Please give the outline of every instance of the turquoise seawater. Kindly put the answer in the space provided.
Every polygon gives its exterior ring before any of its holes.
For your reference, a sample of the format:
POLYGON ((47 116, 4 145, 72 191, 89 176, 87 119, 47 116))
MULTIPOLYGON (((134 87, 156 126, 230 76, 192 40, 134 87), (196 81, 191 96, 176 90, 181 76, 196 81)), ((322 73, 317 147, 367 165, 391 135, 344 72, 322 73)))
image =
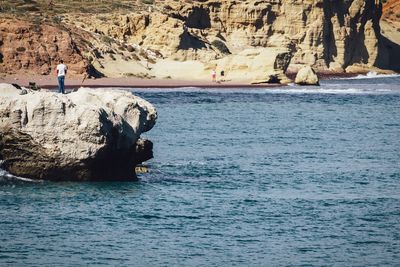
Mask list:
POLYGON ((134 93, 152 102, 158 108, 159 118, 155 128, 144 135, 154 142, 154 159, 149 162, 152 172, 140 176, 140 182, 110 183, 57 183, 20 181, 1 170, 0 187, 0 266, 272 266, 400 266, 400 77, 394 76, 369 79, 349 79, 325 81, 320 88, 290 86, 277 89, 133 89, 134 93))

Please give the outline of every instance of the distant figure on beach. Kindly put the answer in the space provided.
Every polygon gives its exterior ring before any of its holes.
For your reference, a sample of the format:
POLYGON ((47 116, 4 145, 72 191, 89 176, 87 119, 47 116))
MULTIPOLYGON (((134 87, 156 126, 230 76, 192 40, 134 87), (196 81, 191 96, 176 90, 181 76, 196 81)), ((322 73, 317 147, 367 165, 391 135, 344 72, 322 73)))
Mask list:
POLYGON ((59 93, 65 94, 64 81, 65 83, 65 77, 67 73, 67 69, 68 69, 66 65, 64 63, 63 65, 63 60, 61 59, 59 64, 58 64, 56 69, 57 71, 58 81, 59 89, 59 93))
POLYGON ((222 83, 224 81, 225 71, 222 69, 220 72, 221 79, 220 80, 222 83))
POLYGON ((216 82, 216 71, 214 68, 211 73, 212 78, 212 82, 216 82))

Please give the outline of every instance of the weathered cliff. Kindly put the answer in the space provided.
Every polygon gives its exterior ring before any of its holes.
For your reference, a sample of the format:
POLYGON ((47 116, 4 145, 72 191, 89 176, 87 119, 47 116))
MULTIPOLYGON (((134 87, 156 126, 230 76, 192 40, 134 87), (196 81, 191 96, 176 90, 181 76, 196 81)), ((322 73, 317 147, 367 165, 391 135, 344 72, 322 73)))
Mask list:
POLYGON ((16 73, 37 74, 46 75, 55 72, 55 68, 61 58, 68 63, 71 74, 82 74, 90 71, 88 62, 82 55, 70 33, 65 29, 37 22, 35 23, 14 19, 0 19, 0 73, 16 73))
MULTIPOLYGON (((113 21, 112 25, 97 22, 93 20, 88 29, 97 31, 122 41, 137 43, 158 50, 163 56, 181 60, 195 59, 200 60, 207 60, 219 58, 224 56, 217 42, 226 45, 228 51, 234 54, 239 53, 245 49, 257 47, 277 47, 290 49, 293 53, 292 64, 300 64, 311 65, 321 70, 329 70, 342 71, 347 67, 354 64, 364 65, 368 67, 378 65, 384 67, 385 62, 379 62, 380 19, 382 8, 380 1, 372 0, 335 1, 327 0, 304 1, 294 0, 290 1, 276 0, 261 1, 257 0, 238 1, 230 0, 221 1, 194 1, 188 2, 159 1, 159 6, 150 12, 139 14, 130 14, 106 16, 102 15, 100 19, 113 21)), ((74 21, 86 21, 75 16, 74 21)))
MULTIPOLYGON (((208 78, 210 69, 217 66, 225 69, 229 78, 230 73, 237 73, 231 77, 237 79, 237 74, 242 70, 236 65, 223 65, 227 58, 240 57, 250 49, 275 49, 288 52, 291 58, 290 69, 294 70, 303 65, 308 65, 319 71, 366 71, 372 68, 394 69, 391 55, 399 48, 389 48, 381 34, 380 23, 382 12, 382 5, 380 0, 351 0, 347 1, 317 0, 310 1, 298 0, 247 0, 243 1, 231 0, 201 0, 196 1, 156 1, 145 8, 126 9, 97 14, 72 12, 60 14, 58 23, 71 33, 72 42, 78 39, 79 49, 73 51, 79 57, 84 57, 101 72, 108 76, 118 76, 125 75, 149 78, 153 77, 164 78, 182 78, 179 70, 172 72, 159 71, 161 66, 173 64, 169 62, 197 61, 196 71, 187 70, 186 78, 208 78)), ((20 52, 11 56, 4 56, 3 65, 12 58, 20 58, 20 52)), ((54 44, 53 39, 46 40, 42 38, 40 42, 54 44)), ((3 53, 10 53, 3 45, 0 49, 3 53)), ((38 59, 38 65, 42 64, 44 69, 49 69, 38 59)), ((242 79, 247 76, 248 72, 243 72, 242 79)), ((262 61, 259 57, 254 60, 262 61)))
POLYGON ((134 166, 152 157, 152 142, 140 138, 141 133, 151 130, 157 117, 156 109, 148 102, 125 91, 118 91, 94 90, 82 88, 75 92, 65 95, 55 93, 31 91, 27 94, 21 95, 21 91, 8 84, 0 84, 0 158, 3 168, 15 175, 35 179, 84 181, 89 180, 124 180, 135 179, 134 166))
POLYGON ((292 50, 293 54, 292 64, 302 64, 311 65, 321 69, 342 70, 351 64, 359 64, 374 65, 377 61, 381 4, 376 0, 332 1, 323 0, 315 1, 228 1, 202 1, 197 5, 187 5, 180 8, 176 8, 171 11, 170 16, 181 18, 188 27, 207 31, 207 38, 211 40, 217 38, 225 40, 230 51, 235 52, 245 48, 258 46, 267 47, 285 47, 292 50))

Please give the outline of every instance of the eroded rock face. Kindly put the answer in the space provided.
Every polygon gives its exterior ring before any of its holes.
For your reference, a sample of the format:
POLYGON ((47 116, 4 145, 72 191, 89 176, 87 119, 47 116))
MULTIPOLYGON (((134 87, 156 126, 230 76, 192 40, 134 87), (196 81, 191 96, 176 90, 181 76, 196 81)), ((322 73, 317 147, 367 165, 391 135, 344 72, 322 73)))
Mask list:
POLYGON ((295 79, 295 83, 301 85, 319 85, 319 79, 317 75, 313 69, 309 66, 307 66, 300 69, 300 70, 297 74, 295 79))
POLYGON ((331 70, 341 72, 347 67, 354 64, 361 64, 367 67, 385 63, 378 56, 380 33, 379 21, 382 10, 382 4, 375 0, 362 0, 340 1, 327 0, 305 1, 296 0, 292 1, 274 0, 261 1, 255 0, 238 1, 228 0, 216 1, 157 1, 156 5, 160 7, 147 14, 130 14, 110 17, 110 20, 118 20, 117 25, 112 25, 93 22, 90 27, 98 29, 102 32, 120 40, 138 43, 159 50, 164 56, 174 58, 178 60, 208 60, 223 57, 212 44, 214 40, 223 41, 232 53, 236 54, 250 48, 271 47, 290 49, 293 53, 292 64, 309 65, 321 70, 331 70))
MULTIPOLYGON (((154 65, 163 60, 178 61, 195 61, 204 64, 204 73, 208 73, 210 67, 208 63, 219 65, 216 61, 234 57, 242 58, 242 52, 252 49, 274 49, 290 51, 291 59, 289 71, 294 72, 303 66, 312 66, 315 70, 339 72, 350 71, 366 71, 375 68, 398 70, 398 63, 399 45, 382 37, 379 23, 382 12, 381 0, 353 0, 345 1, 323 0, 306 1, 300 0, 242 0, 205 0, 191 1, 155 0, 153 5, 148 5, 149 9, 119 12, 115 10, 108 14, 64 14, 59 28, 42 24, 41 31, 35 31, 36 25, 13 21, 0 23, 0 71, 15 73, 31 70, 36 73, 47 73, 55 64, 58 57, 65 58, 72 54, 66 61, 81 71, 89 71, 82 58, 91 63, 98 71, 91 69, 94 76, 122 77, 120 76, 165 78, 152 71, 154 65), (64 44, 77 44, 83 48, 77 50, 64 44)), ((186 75, 188 79, 199 78, 198 72, 186 75)), ((181 71, 176 71, 169 77, 177 77, 181 71)), ((389 1, 391 8, 399 1, 389 1)), ((244 71, 241 77, 242 81, 247 77, 244 71)), ((208 78, 208 74, 200 78, 208 78)), ((397 18, 392 14, 391 19, 397 18)))
POLYGON ((125 91, 110 91, 81 88, 76 92, 65 95, 49 92, 37 92, 31 91, 25 95, 21 95, 19 90, 10 85, 0 84, 1 91, 0 100, 0 158, 3 162, 3 168, 15 175, 34 179, 87 181, 94 180, 124 180, 135 179, 134 166, 152 157, 152 142, 140 138, 140 134, 151 129, 154 125, 157 117, 156 109, 148 102, 125 91))
POLYGON ((15 19, 0 19, 0 73, 19 73, 41 75, 47 75, 55 72, 56 66, 62 58, 68 65, 71 75, 76 75, 85 73, 89 71, 89 63, 81 54, 69 32, 63 29, 44 24, 37 24, 15 19))
POLYGON ((236 77, 239 79, 242 75, 252 80, 252 84, 265 83, 280 83, 284 84, 290 82, 289 78, 285 74, 290 62, 291 56, 291 52, 285 49, 269 48, 260 48, 256 49, 247 49, 236 55, 227 57, 219 61, 219 65, 223 67, 229 73, 230 77, 236 77))

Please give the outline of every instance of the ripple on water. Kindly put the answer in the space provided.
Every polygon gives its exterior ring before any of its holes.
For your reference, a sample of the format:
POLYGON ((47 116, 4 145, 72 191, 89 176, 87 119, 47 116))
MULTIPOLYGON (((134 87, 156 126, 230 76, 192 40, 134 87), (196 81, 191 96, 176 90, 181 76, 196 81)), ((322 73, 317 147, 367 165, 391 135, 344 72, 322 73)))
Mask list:
POLYGON ((400 262, 400 204, 399 169, 400 125, 396 114, 400 113, 399 77, 386 77, 381 79, 325 81, 320 89, 303 88, 292 86, 276 89, 251 89, 207 90, 192 88, 169 90, 133 90, 156 105, 160 116, 157 125, 145 136, 154 142, 154 158, 150 163, 150 173, 142 174, 139 182, 117 183, 57 183, 20 181, 0 171, 0 265, 38 265, 51 266, 91 265, 152 266, 327 266, 397 266, 400 262))

